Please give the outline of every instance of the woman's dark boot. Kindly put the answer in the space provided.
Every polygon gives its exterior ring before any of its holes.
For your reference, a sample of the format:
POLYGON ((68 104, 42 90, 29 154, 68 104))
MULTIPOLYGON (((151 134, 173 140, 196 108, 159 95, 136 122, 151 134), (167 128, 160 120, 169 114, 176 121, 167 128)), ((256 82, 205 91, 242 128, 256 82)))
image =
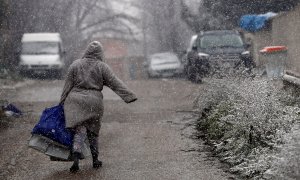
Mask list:
POLYGON ((93 153, 92 151, 93 164, 93 168, 99 169, 98 168, 102 167, 102 161, 99 161, 98 158, 98 153, 93 153))
POLYGON ((91 150, 92 157, 93 161, 93 168, 99 169, 98 168, 102 167, 102 161, 99 161, 98 158, 98 152, 97 148, 93 147, 95 146, 90 146, 91 150))
POLYGON ((102 161, 96 160, 94 161, 93 162, 93 168, 99 169, 98 168, 102 167, 102 161))
POLYGON ((73 156, 74 162, 70 169, 70 171, 71 173, 75 173, 79 171, 79 163, 80 153, 75 152, 74 154, 73 152, 73 156))
POLYGON ((87 134, 90 145, 91 155, 92 153, 93 164, 93 168, 99 169, 98 168, 102 167, 102 161, 99 161, 98 158, 99 151, 98 150, 98 138, 96 137, 99 137, 90 131, 88 131, 87 134))

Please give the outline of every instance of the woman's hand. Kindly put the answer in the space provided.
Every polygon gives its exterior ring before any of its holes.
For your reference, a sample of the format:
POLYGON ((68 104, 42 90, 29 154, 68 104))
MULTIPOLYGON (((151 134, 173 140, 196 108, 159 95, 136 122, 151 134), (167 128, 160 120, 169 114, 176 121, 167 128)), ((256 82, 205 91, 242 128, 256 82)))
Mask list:
POLYGON ((64 105, 64 101, 61 100, 59 103, 59 105, 64 105))

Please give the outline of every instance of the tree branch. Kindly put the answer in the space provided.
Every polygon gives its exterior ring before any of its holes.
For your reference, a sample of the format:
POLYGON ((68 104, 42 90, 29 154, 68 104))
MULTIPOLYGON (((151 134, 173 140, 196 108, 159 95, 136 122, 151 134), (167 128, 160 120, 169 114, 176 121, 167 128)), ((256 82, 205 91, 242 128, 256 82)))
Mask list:
POLYGON ((80 28, 80 31, 84 31, 88 29, 99 25, 107 22, 116 20, 117 19, 125 19, 131 21, 137 21, 138 19, 122 13, 123 14, 117 14, 103 18, 104 19, 100 19, 97 21, 87 25, 84 27, 80 28))
POLYGON ((81 16, 79 14, 79 16, 76 26, 79 27, 80 25, 89 14, 89 13, 93 11, 93 8, 94 10, 96 6, 98 1, 96 0, 92 1, 94 2, 90 2, 86 0, 85 0, 85 4, 87 4, 87 7, 85 7, 85 12, 84 10, 81 16))

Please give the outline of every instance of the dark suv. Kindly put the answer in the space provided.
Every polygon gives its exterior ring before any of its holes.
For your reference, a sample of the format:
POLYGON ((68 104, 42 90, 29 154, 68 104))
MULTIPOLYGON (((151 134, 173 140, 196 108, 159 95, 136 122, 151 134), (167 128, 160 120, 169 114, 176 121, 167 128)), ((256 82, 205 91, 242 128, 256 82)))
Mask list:
POLYGON ((198 36, 192 47, 192 51, 189 52, 187 56, 187 62, 186 66, 188 79, 192 81, 199 81, 205 76, 216 70, 216 69, 235 68, 240 65, 245 65, 246 67, 250 67, 252 63, 252 59, 250 55, 249 51, 247 51, 248 46, 243 40, 241 35, 238 31, 230 30, 218 30, 216 31, 209 31, 201 32, 198 36))

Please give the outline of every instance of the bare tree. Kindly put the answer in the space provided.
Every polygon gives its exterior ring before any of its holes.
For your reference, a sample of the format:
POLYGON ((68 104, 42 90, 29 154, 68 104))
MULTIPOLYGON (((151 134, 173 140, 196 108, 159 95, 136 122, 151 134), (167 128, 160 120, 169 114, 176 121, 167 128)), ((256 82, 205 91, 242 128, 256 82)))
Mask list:
POLYGON ((1 43, 3 46, 2 52, 3 56, 2 60, 4 65, 13 71, 18 63, 18 55, 21 49, 21 43, 20 43, 23 33, 28 32, 62 32, 65 28, 65 26, 68 26, 66 19, 70 16, 69 12, 62 9, 71 5, 71 0, 61 0, 45 1, 45 2, 37 0, 7 0, 4 12, 8 12, 5 15, 5 20, 6 22, 3 27, 1 33, 4 38, 2 38, 1 43))
POLYGON ((92 38, 97 33, 109 32, 113 34, 115 33, 133 35, 132 29, 128 22, 137 23, 138 19, 124 12, 117 12, 114 8, 112 4, 113 1, 105 0, 53 0, 49 1, 43 0, 1 0, 6 2, 7 5, 1 3, 0 9, 1 8, 5 10, 0 12, 8 12, 5 16, 7 24, 5 28, 5 33, 3 29, 0 34, 5 34, 6 40, 2 42, 4 44, 6 51, 3 52, 4 61, 8 68, 14 69, 15 66, 18 62, 18 53, 20 50, 20 41, 23 33, 28 32, 57 32, 61 33, 65 44, 66 50, 70 52, 67 59, 72 59, 80 52, 76 52, 81 46, 92 38))
POLYGON ((248 0, 238 0, 240 1, 232 0, 204 0, 195 2, 191 5, 198 7, 198 11, 195 13, 193 12, 187 2, 189 0, 181 0, 182 11, 181 13, 182 18, 188 25, 193 31, 198 32, 202 30, 217 29, 230 29, 234 28, 238 26, 238 22, 241 16, 247 14, 254 14, 265 13, 270 11, 275 12, 290 10, 300 1, 298 0, 258 0, 254 1, 248 0))
POLYGON ((146 22, 144 26, 147 31, 143 31, 150 37, 147 38, 148 44, 152 47, 150 51, 153 52, 168 51, 172 51, 179 54, 185 47, 187 42, 190 37, 190 31, 180 17, 180 0, 166 0, 162 1, 158 0, 154 0, 150 1, 144 0, 141 4, 144 11, 145 16, 143 16, 143 21, 146 22))
POLYGON ((65 35, 66 38, 69 45, 67 50, 74 52, 69 59, 74 59, 74 56, 78 56, 78 55, 83 48, 82 46, 85 46, 87 42, 94 38, 106 36, 104 35, 109 34, 112 36, 135 36, 132 27, 128 22, 133 23, 138 23, 139 19, 134 17, 127 13, 123 11, 120 12, 113 8, 112 1, 106 0, 76 0, 71 2, 74 4, 72 10, 73 18, 69 20, 73 23, 69 27, 69 29, 65 35))

